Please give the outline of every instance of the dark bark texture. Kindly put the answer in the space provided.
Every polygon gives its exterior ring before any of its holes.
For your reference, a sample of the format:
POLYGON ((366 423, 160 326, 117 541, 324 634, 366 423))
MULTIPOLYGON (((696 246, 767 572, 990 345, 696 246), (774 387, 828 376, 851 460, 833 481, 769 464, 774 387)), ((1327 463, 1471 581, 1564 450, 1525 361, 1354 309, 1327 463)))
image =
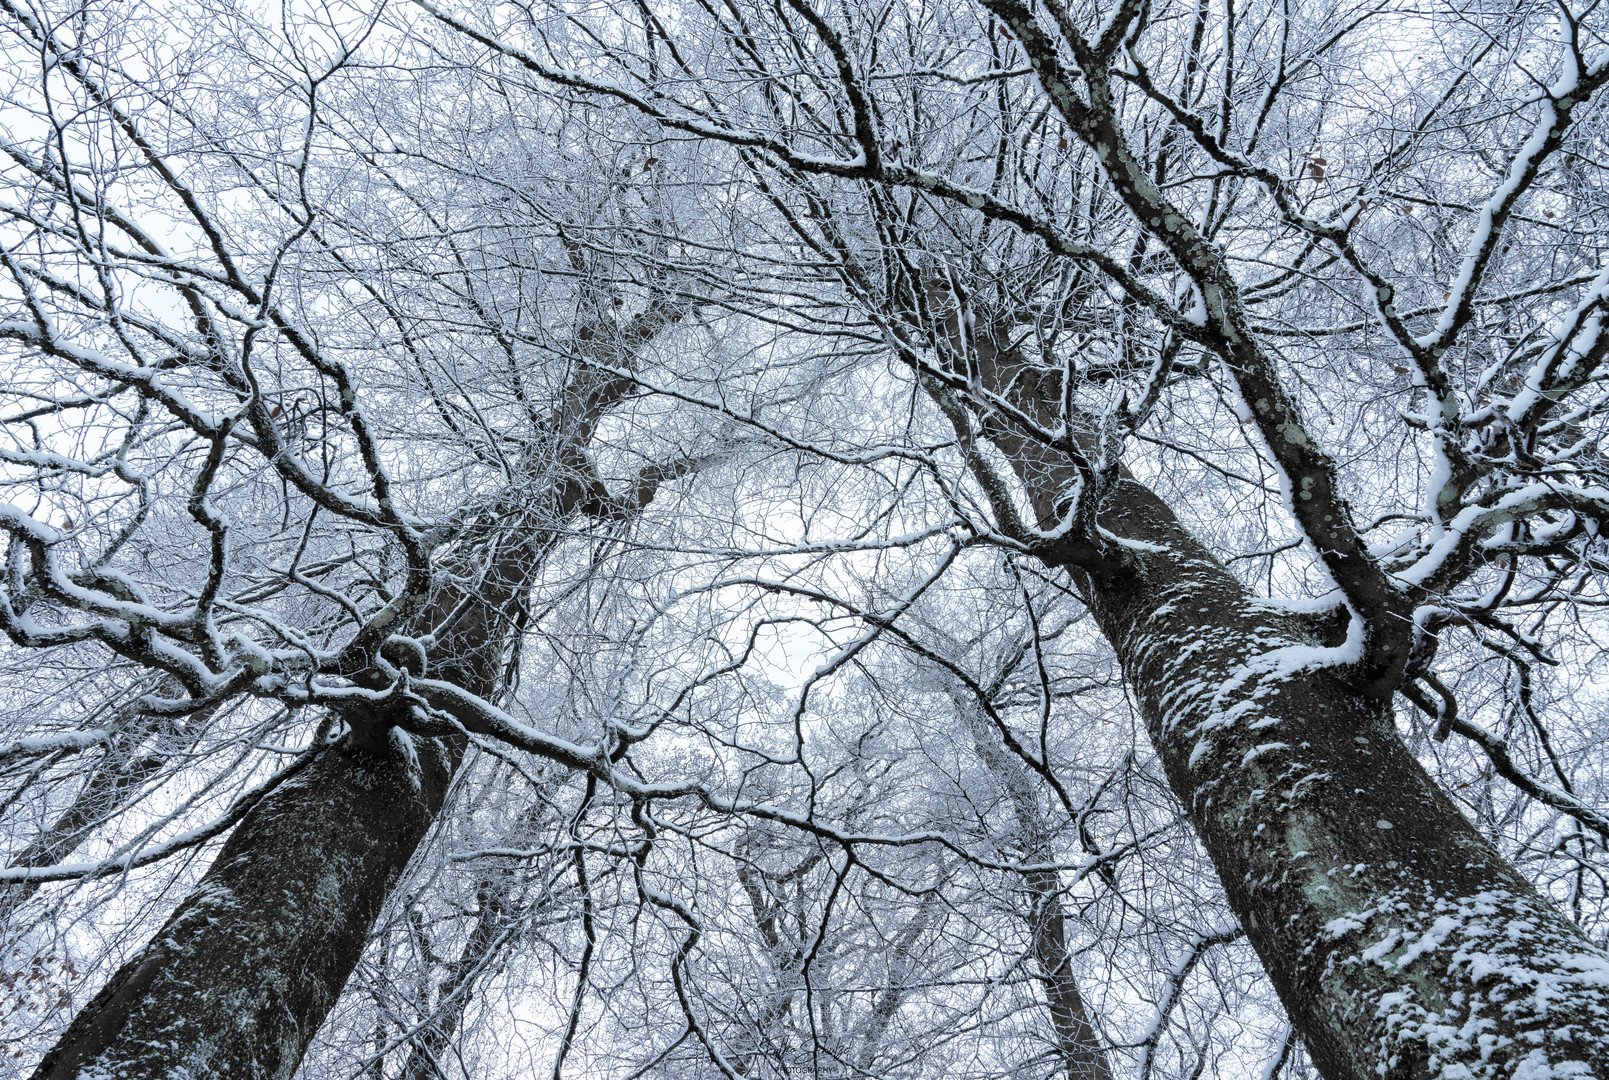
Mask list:
MULTIPOLYGON (((1326 624, 1252 596, 1156 493, 1124 473, 1099 502, 1100 538, 1076 535, 1037 544, 1040 559, 1073 573, 1141 708, 1151 741, 1294 1025, 1325 1080, 1482 1080, 1609 1076, 1609 959, 1498 852, 1423 769, 1397 734, 1389 700, 1361 690, 1351 645, 1321 641, 1326 624)), ((1024 485, 1041 529, 1057 528, 1080 476, 1072 457, 1029 436, 997 413, 981 425, 1024 485)), ((973 342, 980 378, 1047 430, 1058 425, 1059 373, 1030 365, 1019 353, 973 342)), ((960 339, 953 314, 945 331, 960 339)))
POLYGON ((1484 837, 1425 772, 1396 733, 1389 706, 1348 686, 1342 649, 1322 650, 1306 620, 1252 597, 1152 492, 1131 480, 1120 481, 1100 518, 1105 528, 1126 540, 1123 574, 1084 575, 1091 607, 1136 693, 1153 743, 1307 1049, 1326 1080, 1609 1076, 1609 958, 1545 900, 1484 837))
MULTIPOLYGON (((1153 491, 1101 464, 1107 432, 1087 434, 1080 447, 1051 447, 1008 416, 986 415, 982 427, 1008 457, 1033 500, 1041 530, 1060 526, 1065 501, 1077 512, 1078 540, 1036 543, 1046 561, 1072 570, 1139 700, 1152 742, 1296 1028, 1326 1080, 1609 1077, 1609 957, 1548 903, 1437 787, 1397 735, 1390 703, 1407 670, 1412 631, 1395 581, 1371 558, 1343 497, 1338 467, 1301 426, 1298 404, 1282 383, 1276 358, 1260 344, 1223 251, 1162 193, 1149 165, 1130 146, 1109 66, 1145 6, 1117 9, 1096 47, 1065 22, 1049 28, 1019 0, 982 0, 1013 31, 1061 119, 1100 159, 1115 193, 1200 289, 1202 344, 1228 367, 1269 449, 1301 495, 1288 509, 1354 610, 1349 643, 1322 642, 1318 622, 1252 597, 1153 491), (1057 40, 1071 42, 1084 79, 1080 95, 1057 40)), ((1060 371, 1029 366, 1021 355, 978 341, 972 353, 983 383, 1018 406, 1045 432, 1062 428, 1060 371)), ((1567 103, 1537 149, 1544 156, 1558 147, 1569 119, 1567 103)), ((1437 361, 1450 337, 1419 365, 1432 387, 1447 384, 1437 361)), ((1599 85, 1597 74, 1572 88, 1585 96, 1599 85)), ((944 334, 959 342, 960 319, 952 315, 944 334)), ((1438 502, 1462 490, 1443 485, 1438 502)))
POLYGON ((281 788, 236 829, 199 885, 144 948, 130 960, 79 1014, 35 1074, 36 1080, 82 1077, 110 1080, 157 1077, 289 1078, 341 990, 398 875, 439 810, 453 768, 447 750, 430 740, 405 749, 398 731, 390 754, 336 746, 281 788))
MULTIPOLYGON (((253 1080, 290 1077, 356 964, 375 919, 437 815, 466 747, 462 738, 419 739, 390 724, 396 717, 352 715, 350 733, 302 774, 268 796, 237 828, 202 881, 148 945, 118 971, 41 1062, 34 1080, 237 1077, 253 1080)), ((475 599, 442 636, 437 674, 478 695, 491 694, 500 677, 511 608, 530 584, 547 531, 508 530, 516 539, 495 549, 475 599)), ((457 607, 463 594, 451 588, 433 600, 420 621, 431 626, 457 607)))
POLYGON ((1110 1080, 1111 1072, 1098 1034, 1078 986, 1071 965, 1072 956, 1067 943, 1065 910, 1061 900, 1060 882, 1055 874, 1046 872, 1024 875, 1032 899, 1027 915, 1034 957, 1039 967, 1039 976, 1047 1001, 1063 1071, 1068 1080, 1110 1080))
MULTIPOLYGON (((306 771, 265 798, 239 825, 202 881, 145 948, 119 970, 40 1063, 34 1080, 290 1078, 349 977, 386 900, 437 816, 468 744, 462 737, 424 738, 404 733, 410 715, 406 704, 393 714, 353 711, 345 717, 351 731, 306 771)), ((604 518, 637 508, 615 505, 596 475, 586 449, 600 420, 631 388, 630 382, 581 362, 539 432, 525 463, 529 473, 511 486, 503 502, 457 539, 444 582, 472 582, 441 585, 405 627, 414 636, 433 631, 436 643, 424 661, 428 674, 483 698, 494 698, 502 686, 520 609, 560 524, 583 512, 604 518)), ((603 335, 585 326, 578 337, 588 355, 620 364, 689 309, 684 301, 666 301, 603 335)), ((393 676, 377 665, 352 676, 374 690, 388 687, 393 676)), ((417 671, 419 660, 407 646, 380 651, 392 664, 417 671)))
MULTIPOLYGON (((148 945, 118 971, 41 1062, 34 1080, 237 1077, 266 1080, 291 1076, 361 955, 367 936, 401 874, 439 812, 466 745, 462 739, 419 739, 390 724, 393 717, 352 715, 350 733, 302 774, 268 796, 237 828, 202 881, 148 945)), ((442 637, 440 675, 481 696, 492 691, 499 677, 510 607, 527 587, 545 534, 535 528, 495 554, 476 598, 442 637)), ((423 618, 438 619, 456 607, 463 594, 449 590, 433 601, 423 618)))

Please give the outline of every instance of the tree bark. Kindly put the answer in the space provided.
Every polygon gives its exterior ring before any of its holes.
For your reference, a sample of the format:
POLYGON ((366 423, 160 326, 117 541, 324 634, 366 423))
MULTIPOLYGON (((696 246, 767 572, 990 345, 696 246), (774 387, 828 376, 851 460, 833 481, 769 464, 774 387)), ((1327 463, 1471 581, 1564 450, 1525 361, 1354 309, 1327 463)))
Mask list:
POLYGON ((1482 835, 1425 772, 1396 733, 1389 703, 1355 691, 1302 618, 1251 596, 1155 494, 1131 479, 1123 479, 1099 517, 1106 530, 1147 547, 1125 546, 1122 574, 1098 574, 1072 568, 1140 703, 1151 740, 1296 1028, 1325 1080, 1609 1075, 1609 957, 1548 903, 1482 835))
MULTIPOLYGON (((288 1080, 358 961, 370 930, 421 840, 437 817, 468 743, 459 736, 415 739, 394 726, 403 716, 354 716, 351 731, 298 778, 272 793, 241 822, 208 872, 160 931, 77 1016, 34 1073, 34 1080, 230 1077, 245 1080, 288 1080)), ((470 604, 459 588, 444 588, 415 620, 414 635, 435 629, 437 641, 428 658, 429 674, 481 697, 494 696, 502 681, 513 610, 533 582, 556 525, 580 512, 605 514, 604 493, 584 449, 604 412, 629 389, 629 383, 584 367, 573 379, 532 461, 550 471, 545 492, 535 498, 517 491, 462 540, 462 549, 490 551, 470 604)), ((670 303, 636 320, 595 348, 639 346, 686 309, 670 303)), ((458 577, 477 580, 468 562, 458 577)))
MULTIPOLYGON (((1389 698, 1360 690, 1340 647, 1326 648, 1321 622, 1252 596, 1157 494, 1125 473, 1096 510, 1104 542, 1071 533, 1035 546, 1042 562, 1069 570, 1118 657, 1162 764, 1312 1060, 1326 1080, 1457 1080, 1609 1075, 1609 956, 1552 906, 1492 845, 1428 775, 1397 734, 1389 698)), ((998 414, 983 419, 980 430, 1004 453, 1027 493, 1041 530, 1055 531, 1080 480, 1076 463, 1060 450, 1035 441, 998 414)), ((971 343, 981 381, 1048 429, 1059 424, 1060 375, 979 337, 971 343)), ((943 332, 954 342, 962 332, 953 311, 943 332)), ((956 407, 935 387, 929 391, 953 415, 956 407)))
POLYGON ((455 762, 441 746, 420 745, 415 766, 408 753, 372 753, 343 742, 273 794, 236 829, 199 885, 152 938, 79 1013, 35 1074, 36 1080, 72 1077, 196 1077, 289 1078, 342 988, 393 885, 440 808, 455 762))
MULTIPOLYGON (((1348 599, 1356 648, 1325 648, 1319 623, 1253 597, 1153 492, 1128 476, 1096 475, 997 414, 984 414, 981 426, 1008 457, 1030 495, 1041 530, 1054 530, 1082 491, 1107 534, 1036 542, 1041 558, 1072 571, 1139 701, 1151 740, 1298 1032, 1326 1080, 1609 1076, 1609 956, 1549 904, 1438 788, 1397 735, 1390 700, 1405 675, 1412 637, 1396 589, 1350 521, 1335 464, 1306 433, 1272 355, 1260 346, 1223 248, 1202 235, 1166 196, 1129 143, 1108 68, 1145 6, 1115 8, 1097 48, 1064 21, 1047 33, 1038 13, 1016 0, 981 0, 1013 30, 1059 116, 1101 160, 1105 178, 1131 213, 1163 244, 1199 290, 1206 345, 1226 365, 1268 446, 1301 494, 1288 509, 1348 599), (1058 39, 1070 42, 1085 84, 1077 94, 1058 39)), ((980 376, 1050 431, 1062 426, 1059 374, 979 342, 975 352, 980 376)), ((1597 73, 1556 107, 1534 162, 1560 146, 1573 102, 1602 85, 1597 73)), ((1445 335, 1420 365, 1439 397, 1453 401, 1438 359, 1452 340, 1445 335)), ((1383 317, 1395 319, 1389 288, 1380 289, 1383 317)), ((953 342, 963 333, 957 313, 943 330, 953 342)), ((1448 482, 1436 496, 1457 502, 1461 488, 1448 482)), ((953 417, 958 406, 934 394, 953 417)))
MULTIPOLYGON (((81 1077, 289 1078, 356 965, 375 919, 438 813, 467 745, 462 738, 416 739, 391 723, 401 717, 352 717, 352 730, 302 775, 269 795, 236 829, 201 882, 160 931, 77 1016, 35 1073, 35 1080, 81 1077)), ((431 673, 479 696, 493 693, 501 677, 511 607, 529 587, 548 537, 550 519, 504 533, 515 538, 496 547, 473 601, 439 637, 431 673)), ((440 625, 464 597, 449 588, 420 616, 421 628, 440 625)), ((586 492, 572 481, 559 487, 553 512, 573 511, 586 492)))

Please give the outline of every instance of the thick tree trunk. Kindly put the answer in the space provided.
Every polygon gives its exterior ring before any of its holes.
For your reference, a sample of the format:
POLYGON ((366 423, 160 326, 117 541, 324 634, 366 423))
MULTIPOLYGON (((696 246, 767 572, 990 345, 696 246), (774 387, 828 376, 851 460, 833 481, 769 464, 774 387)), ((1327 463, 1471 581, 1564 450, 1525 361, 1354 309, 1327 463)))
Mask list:
MULTIPOLYGON (((341 991, 387 898, 441 808, 466 746, 462 739, 413 739, 381 717, 353 718, 353 730, 301 775, 268 796, 237 828, 202 881, 149 944, 119 970, 40 1063, 34 1080, 170 1077, 289 1078, 341 991)), ((494 692, 501 678, 511 607, 528 588, 550 533, 543 518, 528 529, 493 530, 498 546, 472 603, 440 635, 429 673, 483 697, 494 692)), ((464 597, 448 588, 421 617, 421 628, 439 625, 464 597)), ((551 512, 572 512, 585 494, 578 484, 563 484, 551 512)))
POLYGON ((35 1074, 36 1080, 81 1077, 289 1078, 342 988, 395 881, 438 812, 455 763, 449 751, 426 741, 411 753, 373 753, 343 743, 280 788, 237 828, 200 884, 159 931, 78 1015, 35 1074))
MULTIPOLYGON (((403 717, 351 716, 352 731, 297 779, 270 794, 241 822, 200 884, 146 947, 119 970, 41 1062, 33 1080, 167 1078, 289 1079, 356 965, 374 920, 439 812, 467 745, 460 739, 414 739, 392 725, 403 717)), ((526 463, 546 476, 513 486, 508 501, 459 539, 464 561, 449 578, 476 582, 472 596, 449 585, 416 616, 411 634, 435 633, 428 674, 481 697, 494 697, 502 683, 514 610, 532 585, 557 525, 582 512, 603 515, 641 508, 612 505, 586 451, 600 418, 632 387, 627 380, 584 366, 577 368, 526 463)), ((604 335, 584 326, 581 336, 591 354, 620 364, 688 309, 684 300, 660 303, 604 335)), ((637 493, 641 504, 654 496, 651 487, 637 493)), ((414 667, 414 659, 398 655, 392 662, 414 667)))
MULTIPOLYGON (((1125 475, 1104 498, 1097 521, 1112 537, 1102 553, 1077 536, 1039 544, 1040 559, 1071 571, 1138 700, 1152 743, 1293 1023, 1325 1080, 1522 1080, 1609 1075, 1609 956, 1548 903, 1455 806, 1398 738, 1390 704, 1348 683, 1344 647, 1323 648, 1317 622, 1251 596, 1155 493, 1125 475)), ((995 415, 980 425, 1023 483, 1041 529, 1055 529, 1079 480, 1073 461, 995 415)), ((1048 429, 1059 425, 1060 373, 1029 365, 1020 354, 973 339, 980 378, 1048 429)), ((944 331, 957 342, 961 331, 953 313, 944 331)))
MULTIPOLYGON (((35 1080, 66 1080, 73 1077, 289 1078, 356 965, 376 917, 439 812, 466 745, 461 739, 415 739, 378 717, 360 724, 301 775, 267 797, 236 829, 199 885, 150 943, 120 969, 96 998, 80 1012, 35 1073, 35 1080)), ((432 673, 478 695, 490 694, 499 681, 507 634, 507 609, 529 585, 548 532, 534 527, 498 551, 475 600, 442 636, 432 673)), ((431 603, 424 625, 437 623, 463 599, 453 589, 431 603)))
POLYGON ((1138 698, 1152 741, 1311 1057, 1327 1080, 1609 1076, 1609 959, 1502 857, 1429 777, 1396 734, 1389 704, 1354 692, 1301 617, 1251 597, 1153 492, 1125 479, 1105 504, 1102 526, 1128 541, 1122 574, 1082 576, 1092 609, 1138 698))

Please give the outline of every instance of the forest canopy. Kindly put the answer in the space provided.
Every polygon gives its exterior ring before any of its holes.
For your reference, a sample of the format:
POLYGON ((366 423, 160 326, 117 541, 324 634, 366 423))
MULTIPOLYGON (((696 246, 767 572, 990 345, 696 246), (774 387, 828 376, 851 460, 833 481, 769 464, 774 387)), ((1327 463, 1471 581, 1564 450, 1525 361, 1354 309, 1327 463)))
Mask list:
POLYGON ((0 1062, 32 1077, 706 1078, 1609 1078, 1609 553, 1609 331, 1609 17, 1599 4, 1378 0, 651 0, 270 4, 0 0, 0 840, 0 1062))

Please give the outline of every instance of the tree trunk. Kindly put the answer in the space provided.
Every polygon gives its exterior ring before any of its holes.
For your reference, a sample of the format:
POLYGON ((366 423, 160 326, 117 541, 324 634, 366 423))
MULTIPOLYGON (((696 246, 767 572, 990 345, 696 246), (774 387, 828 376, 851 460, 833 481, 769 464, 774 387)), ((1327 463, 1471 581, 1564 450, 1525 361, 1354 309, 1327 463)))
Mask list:
MULTIPOLYGON (((242 821, 196 889, 146 947, 120 969, 41 1061, 33 1080, 174 1078, 289 1079, 350 975, 382 907, 440 810, 467 745, 461 737, 415 739, 394 726, 403 716, 353 715, 350 733, 298 778, 270 794, 242 821)), ((528 480, 458 541, 464 561, 453 578, 477 582, 472 596, 453 586, 442 589, 413 620, 412 635, 435 631, 428 673, 480 697, 493 697, 502 684, 514 609, 531 587, 557 526, 579 513, 607 516, 641 508, 612 505, 586 450, 602 416, 631 389, 630 381, 584 365, 577 367, 525 463, 547 479, 534 495, 528 480)), ((673 298, 602 334, 583 326, 587 353, 619 364, 688 310, 687 302, 673 298)), ((392 663, 415 667, 415 658, 397 655, 392 663)), ((654 496, 651 487, 636 493, 641 504, 654 496)))
POLYGON ((1045 994, 1063 1070, 1069 1080, 1110 1080, 1111 1072, 1097 1032, 1092 1022, 1071 968, 1071 958, 1066 942, 1064 909, 1060 896, 1060 882, 1053 872, 1036 872, 1024 876, 1032 898, 1027 915, 1034 956, 1040 970, 1039 978, 1045 994))
POLYGON ((35 1074, 36 1080, 76 1077, 196 1077, 289 1078, 344 985, 398 876, 439 810, 455 763, 449 751, 426 743, 418 748, 416 766, 405 753, 373 753, 345 744, 327 751, 300 776, 284 784, 236 829, 201 882, 145 947, 131 959, 78 1015, 35 1074))
MULTIPOLYGON (((1077 984, 1066 939, 1066 918, 1059 876, 1053 871, 1031 871, 1022 876, 1031 900, 1023 914, 1030 938, 1030 945, 1050 1015, 1058 1055, 1067 1080, 1109 1080, 1112 1075, 1100 1038, 1077 984)), ((970 728, 979 756, 1012 805, 1024 858, 1031 863, 1055 863, 1050 828, 1036 798, 1026 765, 1006 752, 975 703, 953 695, 970 728)))
MULTIPOLYGON (((269 795, 236 829, 199 885, 152 940, 116 973, 41 1061, 34 1080, 66 1080, 71 1077, 289 1078, 343 987, 390 892, 439 812, 467 744, 461 739, 415 739, 378 716, 354 727, 303 774, 269 795)), ((534 524, 494 554, 475 600, 440 637, 431 674, 484 697, 499 683, 508 631, 507 610, 529 586, 550 532, 534 524)), ((449 588, 421 616, 422 625, 438 625, 463 597, 449 588)), ((577 484, 562 486, 558 509, 573 508, 582 498, 577 484)))
POLYGON ((1424 771, 1396 733, 1389 704, 1353 691, 1300 617, 1252 597, 1150 490, 1127 478, 1120 481, 1099 517, 1106 530, 1147 547, 1125 545, 1123 573, 1102 576, 1074 568, 1102 630, 1115 647, 1161 760, 1312 1059, 1327 1080, 1429 1077, 1609 1076, 1609 959, 1502 857, 1424 771))
MULTIPOLYGON (((1253 597, 1156 493, 1124 474, 1099 506, 1098 525, 1112 537, 1103 550, 1075 534, 1037 544, 1037 556, 1072 573, 1139 702, 1150 739, 1296 1029, 1325 1080, 1429 1080, 1609 1076, 1609 956, 1549 904, 1456 807, 1399 739, 1390 703, 1349 684, 1342 648, 1325 649, 1318 621, 1253 597)), ((1070 457, 1027 436, 998 414, 983 419, 981 430, 1009 459, 1043 531, 1057 528, 1080 476, 1070 457)), ((1059 375, 978 337, 971 342, 981 380, 1047 428, 1058 425, 1059 375)), ((960 324, 952 311, 943 332, 959 342, 960 324)), ((953 415, 955 407, 934 387, 932 396, 953 415)))

